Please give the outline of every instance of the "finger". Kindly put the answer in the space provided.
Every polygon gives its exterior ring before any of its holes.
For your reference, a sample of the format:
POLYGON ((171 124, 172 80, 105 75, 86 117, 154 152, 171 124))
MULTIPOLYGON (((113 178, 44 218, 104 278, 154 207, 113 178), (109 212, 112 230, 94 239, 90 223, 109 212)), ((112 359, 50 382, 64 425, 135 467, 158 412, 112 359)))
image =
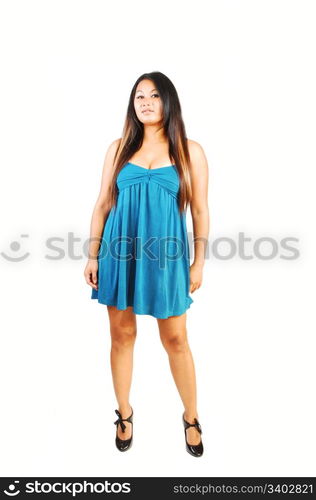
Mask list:
POLYGON ((91 286, 90 274, 85 273, 85 280, 87 284, 91 286))
POLYGON ((90 273, 89 276, 88 284, 95 289, 97 289, 97 284, 98 283, 94 282, 93 273, 90 273))
POLYGON ((197 287, 198 284, 195 282, 192 284, 192 293, 196 291, 197 287))

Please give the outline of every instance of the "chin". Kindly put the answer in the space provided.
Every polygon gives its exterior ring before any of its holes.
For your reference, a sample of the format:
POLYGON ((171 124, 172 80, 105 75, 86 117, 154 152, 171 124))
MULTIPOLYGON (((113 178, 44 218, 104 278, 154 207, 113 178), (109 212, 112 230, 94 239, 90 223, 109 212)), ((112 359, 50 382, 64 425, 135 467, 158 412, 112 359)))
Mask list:
POLYGON ((154 123, 158 122, 158 120, 157 119, 153 117, 149 118, 150 117, 143 117, 145 116, 141 117, 140 121, 142 121, 144 123, 149 123, 147 122, 154 123), (148 118, 150 119, 147 119, 148 118))

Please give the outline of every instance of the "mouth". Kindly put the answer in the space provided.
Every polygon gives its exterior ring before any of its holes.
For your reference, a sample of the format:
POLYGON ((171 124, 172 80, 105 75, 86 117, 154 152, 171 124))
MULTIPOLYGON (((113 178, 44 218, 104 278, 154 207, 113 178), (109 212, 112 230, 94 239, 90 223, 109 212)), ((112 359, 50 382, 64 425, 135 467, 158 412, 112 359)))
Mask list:
POLYGON ((145 110, 141 112, 144 114, 150 113, 153 111, 151 110, 145 110))

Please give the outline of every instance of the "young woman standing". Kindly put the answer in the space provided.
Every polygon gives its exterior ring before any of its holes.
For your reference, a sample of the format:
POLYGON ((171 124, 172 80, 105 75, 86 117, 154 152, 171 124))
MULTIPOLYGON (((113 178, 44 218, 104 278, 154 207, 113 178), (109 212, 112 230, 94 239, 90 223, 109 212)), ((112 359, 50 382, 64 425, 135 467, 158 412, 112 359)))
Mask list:
POLYGON ((156 318, 162 344, 168 354, 171 371, 184 407, 182 418, 184 429, 186 449, 191 455, 198 457, 203 454, 202 431, 197 410, 196 381, 194 364, 187 337, 186 322, 186 311, 193 301, 190 295, 201 286, 209 228, 208 191, 208 165, 203 149, 197 142, 187 139, 177 91, 168 77, 158 71, 141 75, 132 87, 122 138, 113 141, 107 151, 104 162, 100 192, 93 212, 90 231, 89 256, 84 273, 86 281, 92 288, 91 298, 107 305, 111 337, 111 365, 114 388, 118 404, 115 442, 119 451, 126 451, 131 447, 133 439, 133 409, 129 401, 129 396, 132 378, 133 352, 137 331, 136 314, 147 314, 156 318), (190 267, 186 219, 186 209, 189 204, 192 216, 194 236, 194 261, 190 267))

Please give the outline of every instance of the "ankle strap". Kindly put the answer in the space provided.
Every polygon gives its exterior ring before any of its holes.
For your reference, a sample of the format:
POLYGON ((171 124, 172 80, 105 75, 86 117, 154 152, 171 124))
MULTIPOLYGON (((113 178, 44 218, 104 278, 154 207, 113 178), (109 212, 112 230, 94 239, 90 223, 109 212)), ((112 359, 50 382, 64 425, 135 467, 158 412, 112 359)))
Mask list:
POLYGON ((126 421, 130 422, 128 423, 133 423, 131 419, 132 419, 133 412, 132 410, 132 414, 128 417, 129 418, 123 419, 121 413, 116 409, 115 408, 115 413, 117 414, 119 418, 113 423, 116 425, 120 425, 123 433, 125 432, 126 426, 123 422, 126 421))
POLYGON ((185 430, 189 428, 190 427, 195 427, 198 431, 201 435, 202 434, 202 430, 201 426, 199 422, 196 418, 194 418, 194 422, 195 423, 191 424, 184 419, 184 416, 183 418, 185 426, 185 430))

